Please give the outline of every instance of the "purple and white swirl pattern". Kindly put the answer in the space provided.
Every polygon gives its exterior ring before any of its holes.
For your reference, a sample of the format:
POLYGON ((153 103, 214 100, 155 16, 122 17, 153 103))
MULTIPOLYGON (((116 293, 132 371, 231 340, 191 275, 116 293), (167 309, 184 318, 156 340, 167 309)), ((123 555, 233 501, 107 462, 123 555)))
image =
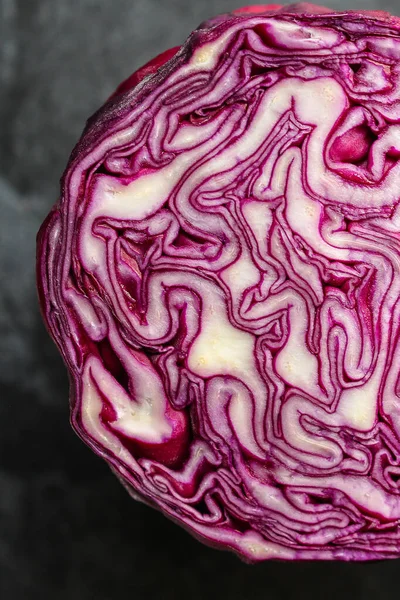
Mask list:
POLYGON ((62 197, 41 230, 39 248, 39 280, 44 318, 69 367, 72 387, 72 425, 89 445, 106 459, 133 495, 155 506, 207 542, 234 550, 247 559, 371 559, 400 556, 400 57, 399 23, 355 14, 283 15, 225 16, 200 27, 172 60, 129 92, 113 99, 91 120, 64 176, 62 197))

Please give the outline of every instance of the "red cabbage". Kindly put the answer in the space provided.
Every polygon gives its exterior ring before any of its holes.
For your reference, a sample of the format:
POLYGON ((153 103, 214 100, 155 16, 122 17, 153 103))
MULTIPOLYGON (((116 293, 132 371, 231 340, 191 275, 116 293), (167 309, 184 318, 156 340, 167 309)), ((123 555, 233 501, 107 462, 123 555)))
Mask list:
POLYGON ((373 560, 400 557, 400 19, 380 11, 337 12, 307 4, 252 7, 206 21, 182 45, 159 56, 126 80, 105 105, 90 119, 63 175, 60 198, 38 234, 38 287, 44 320, 68 367, 71 384, 71 422, 78 435, 105 460, 133 496, 158 509, 208 544, 235 551, 247 561, 308 559, 373 560))

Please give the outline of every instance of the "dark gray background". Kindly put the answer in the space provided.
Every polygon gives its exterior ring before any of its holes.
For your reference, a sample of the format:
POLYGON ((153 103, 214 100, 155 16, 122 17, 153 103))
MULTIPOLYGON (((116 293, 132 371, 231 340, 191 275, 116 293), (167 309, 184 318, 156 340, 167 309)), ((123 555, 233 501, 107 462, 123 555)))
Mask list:
MULTIPOLYGON (((62 362, 40 322, 34 286, 35 233, 57 196, 59 176, 87 118, 108 96, 120 81, 158 52, 180 43, 203 19, 246 3, 234 0, 0 0, 0 222, 0 386, 0 597, 5 599, 112 600, 120 597, 193 600, 213 598, 241 599, 332 598, 397 598, 400 561, 364 565, 328 564, 279 564, 245 565, 233 556, 206 548, 154 511, 132 501, 102 461, 80 442, 69 427, 67 378, 62 362)), ((377 8, 400 13, 397 0, 352 0, 329 0, 331 8, 377 8)))

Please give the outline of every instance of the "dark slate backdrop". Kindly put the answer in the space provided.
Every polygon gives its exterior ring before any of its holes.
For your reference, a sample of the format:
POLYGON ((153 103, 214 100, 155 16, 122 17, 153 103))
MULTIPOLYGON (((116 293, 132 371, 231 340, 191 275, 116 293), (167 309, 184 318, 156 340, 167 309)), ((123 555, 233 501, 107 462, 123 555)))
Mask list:
MULTIPOLYGON (((0 274, 0 398, 0 597, 5 599, 112 600, 117 598, 194 600, 211 598, 283 600, 287 598, 361 599, 397 597, 400 561, 372 564, 279 564, 245 565, 233 556, 204 547, 159 514, 132 501, 108 469, 73 433, 68 422, 68 387, 65 369, 41 322, 34 287, 35 232, 57 196, 59 176, 87 118, 123 78, 154 55, 167 48, 179 44, 203 19, 243 4, 236 0, 0 0, 0 274)), ((398 0, 353 0, 351 7, 377 8, 400 13, 398 0)), ((350 8, 345 0, 329 0, 331 8, 350 8)))

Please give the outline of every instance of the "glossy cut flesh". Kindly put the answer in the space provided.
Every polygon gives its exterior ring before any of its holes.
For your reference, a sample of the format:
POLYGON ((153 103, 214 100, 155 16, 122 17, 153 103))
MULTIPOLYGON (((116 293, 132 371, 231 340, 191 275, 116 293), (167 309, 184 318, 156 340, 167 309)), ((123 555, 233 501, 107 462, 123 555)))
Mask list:
POLYGON ((301 5, 250 7, 203 23, 182 48, 172 48, 145 65, 119 86, 104 108, 91 119, 63 177, 61 198, 44 224, 38 237, 38 284, 44 320, 63 355, 71 375, 71 419, 76 432, 105 459, 132 494, 158 508, 207 543, 233 550, 248 561, 272 559, 367 560, 400 557, 400 402, 398 394, 399 354, 398 350, 400 282, 398 196, 400 141, 399 77, 400 39, 398 18, 380 12, 334 13, 327 8, 301 5))

